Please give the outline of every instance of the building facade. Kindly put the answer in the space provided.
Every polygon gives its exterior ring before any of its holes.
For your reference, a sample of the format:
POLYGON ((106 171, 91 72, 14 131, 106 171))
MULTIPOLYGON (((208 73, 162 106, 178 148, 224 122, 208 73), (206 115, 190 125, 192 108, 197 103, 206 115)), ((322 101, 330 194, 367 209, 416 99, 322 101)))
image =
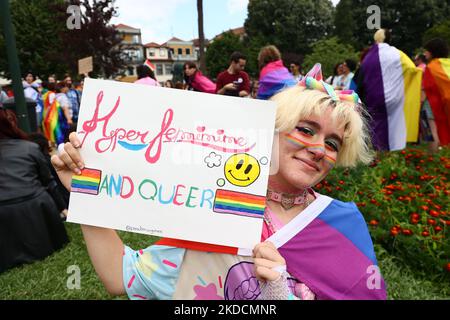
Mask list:
POLYGON ((163 44, 162 45, 152 42, 144 45, 146 53, 146 59, 150 60, 155 66, 155 75, 158 81, 162 86, 166 80, 172 80, 172 73, 173 63, 172 54, 170 48, 163 44))
POLYGON ((122 40, 119 46, 122 55, 122 59, 126 62, 126 69, 121 71, 124 73, 124 76, 120 77, 120 81, 132 82, 137 79, 136 67, 139 65, 144 63, 145 59, 145 52, 142 42, 141 34, 141 30, 127 25, 119 24, 114 26, 119 34, 122 40))
POLYGON ((192 61, 198 63, 198 48, 195 47, 194 40, 190 41, 185 41, 175 37, 173 37, 164 43, 160 44, 153 42, 144 45, 146 59, 148 59, 156 66, 155 75, 158 81, 163 85, 165 81, 172 80, 175 65, 183 64, 188 61, 192 61))

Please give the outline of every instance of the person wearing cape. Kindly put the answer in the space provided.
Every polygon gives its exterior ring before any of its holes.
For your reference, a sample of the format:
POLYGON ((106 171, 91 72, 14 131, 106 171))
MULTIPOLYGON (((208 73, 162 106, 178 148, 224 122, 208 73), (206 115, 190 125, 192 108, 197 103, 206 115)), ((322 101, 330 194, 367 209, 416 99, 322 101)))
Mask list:
MULTIPOLYGON (((378 267, 372 241, 364 218, 354 203, 346 203, 315 192, 312 187, 325 178, 334 165, 353 166, 359 162, 369 164, 373 157, 367 143, 369 139, 358 96, 352 91, 336 91, 322 80, 321 66, 317 64, 300 83, 283 90, 271 98, 277 105, 277 114, 275 140, 280 150, 272 155, 272 165, 278 164, 278 170, 270 175, 265 203, 261 241, 253 250, 164 238, 148 248, 136 250, 124 245, 114 230, 82 225, 82 229, 90 257, 96 271, 109 293, 114 295, 127 294, 130 299, 260 300, 271 299, 299 300, 320 299, 386 299, 386 286, 378 267)), ((79 152, 80 142, 73 132, 62 153, 52 157, 52 162, 66 187, 70 189, 70 178, 81 159, 79 152)))
POLYGON ((271 45, 262 48, 259 53, 258 58, 258 62, 260 70, 259 86, 257 96, 258 99, 267 100, 275 94, 285 88, 295 85, 297 82, 293 76, 284 65, 279 51, 275 46, 271 45))
POLYGON ((449 51, 447 43, 444 40, 436 38, 431 40, 425 44, 425 54, 429 62, 425 70, 423 82, 426 95, 432 110, 437 129, 440 145, 446 145, 450 144, 450 60, 448 57, 449 51))
POLYGON ((389 30, 381 29, 374 34, 375 44, 369 49, 362 62, 357 75, 354 79, 356 90, 370 115, 370 127, 373 145, 376 150, 385 151, 392 151, 404 149, 407 142, 417 142, 419 131, 420 99, 421 92, 422 70, 416 67, 410 58, 402 51, 389 44, 391 37, 389 30))

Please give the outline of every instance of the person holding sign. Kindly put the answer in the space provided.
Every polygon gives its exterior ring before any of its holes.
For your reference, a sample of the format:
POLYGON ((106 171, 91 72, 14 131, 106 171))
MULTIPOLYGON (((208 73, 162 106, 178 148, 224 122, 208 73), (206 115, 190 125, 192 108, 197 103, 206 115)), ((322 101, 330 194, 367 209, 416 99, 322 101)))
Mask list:
MULTIPOLYGON (((104 228, 82 225, 82 230, 91 259, 96 271, 109 293, 116 295, 126 294, 132 299, 211 299, 242 300, 269 299, 386 299, 385 284, 378 267, 371 239, 364 219, 354 203, 345 203, 317 193, 311 188, 325 178, 335 165, 351 167, 360 162, 367 164, 373 159, 368 146, 369 138, 358 96, 350 91, 337 92, 322 80, 320 65, 316 65, 299 84, 283 90, 270 99, 277 104, 276 131, 275 137, 279 152, 273 154, 271 165, 275 170, 269 178, 261 242, 251 250, 164 238, 148 248, 135 251, 123 244, 116 231, 104 228)), ((70 189, 72 175, 85 167, 79 152, 81 144, 76 134, 71 134, 69 143, 65 144, 65 151, 52 157, 52 162, 65 186, 70 189)), ((250 169, 251 159, 241 157, 236 165, 236 171, 250 169)))

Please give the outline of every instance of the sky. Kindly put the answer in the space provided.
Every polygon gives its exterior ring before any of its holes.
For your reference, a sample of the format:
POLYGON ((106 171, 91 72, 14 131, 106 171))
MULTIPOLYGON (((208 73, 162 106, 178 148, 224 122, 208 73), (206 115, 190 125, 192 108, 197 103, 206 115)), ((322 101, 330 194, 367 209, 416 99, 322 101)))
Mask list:
MULTIPOLYGON (((183 40, 191 40, 198 37, 197 16, 197 0, 116 0, 119 16, 110 20, 114 24, 122 23, 137 28, 141 29, 142 41, 145 44, 150 42, 163 43, 173 37, 179 38, 183 40)), ((215 36, 223 32, 233 28, 242 27, 247 16, 247 10, 248 0, 203 0, 204 20, 204 30, 206 39, 211 39, 215 36)), ((335 4, 340 0, 331 0, 335 4)))

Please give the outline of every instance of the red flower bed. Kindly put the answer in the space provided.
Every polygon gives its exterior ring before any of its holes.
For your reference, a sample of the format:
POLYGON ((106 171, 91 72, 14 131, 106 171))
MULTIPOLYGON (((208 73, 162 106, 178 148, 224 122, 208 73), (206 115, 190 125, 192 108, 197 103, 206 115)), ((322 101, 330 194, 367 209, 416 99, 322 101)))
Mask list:
POLYGON ((450 148, 443 148, 438 154, 431 156, 419 147, 398 152, 382 153, 378 155, 379 159, 375 161, 369 166, 362 166, 352 169, 336 169, 326 179, 315 187, 318 192, 329 195, 343 201, 352 201, 356 203, 366 220, 374 242, 380 244, 390 252, 402 258, 413 267, 428 271, 431 275, 439 277, 450 277, 450 184, 449 179, 450 157, 450 148))

